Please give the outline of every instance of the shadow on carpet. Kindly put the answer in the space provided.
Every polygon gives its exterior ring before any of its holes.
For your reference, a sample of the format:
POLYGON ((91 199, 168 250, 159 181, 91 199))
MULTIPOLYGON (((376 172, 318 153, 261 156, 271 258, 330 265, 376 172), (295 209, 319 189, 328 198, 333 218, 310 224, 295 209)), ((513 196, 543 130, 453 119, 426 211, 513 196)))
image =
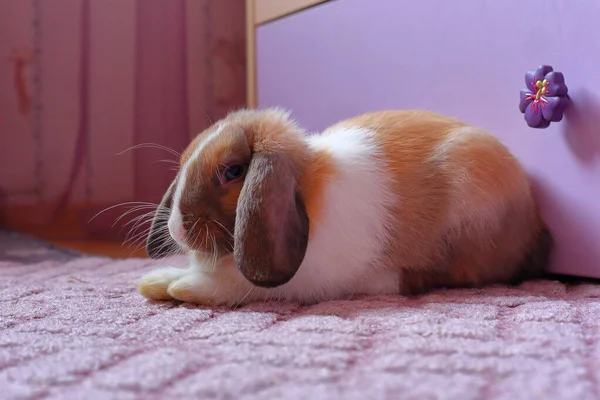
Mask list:
POLYGON ((68 261, 83 256, 81 253, 57 247, 42 240, 26 235, 0 228, 0 261, 14 262, 24 264, 29 264, 52 260, 57 261, 68 261))

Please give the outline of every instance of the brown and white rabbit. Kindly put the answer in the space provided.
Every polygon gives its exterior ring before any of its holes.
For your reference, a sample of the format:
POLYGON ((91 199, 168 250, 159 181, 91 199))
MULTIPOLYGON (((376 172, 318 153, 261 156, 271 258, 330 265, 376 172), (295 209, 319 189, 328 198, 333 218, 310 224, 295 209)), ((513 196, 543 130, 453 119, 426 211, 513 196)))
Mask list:
POLYGON ((187 269, 168 267, 150 272, 139 284, 140 293, 150 299, 172 299, 203 304, 232 306, 256 301, 277 300, 310 303, 356 294, 417 294, 439 287, 476 287, 493 283, 511 283, 541 275, 552 240, 537 213, 526 174, 517 159, 491 134, 451 118, 424 111, 389 111, 366 114, 335 124, 319 135, 308 135, 292 121, 287 112, 277 109, 235 111, 197 136, 181 157, 181 169, 163 198, 147 240, 147 251, 152 258, 164 257, 175 247, 189 251, 190 259, 187 269))

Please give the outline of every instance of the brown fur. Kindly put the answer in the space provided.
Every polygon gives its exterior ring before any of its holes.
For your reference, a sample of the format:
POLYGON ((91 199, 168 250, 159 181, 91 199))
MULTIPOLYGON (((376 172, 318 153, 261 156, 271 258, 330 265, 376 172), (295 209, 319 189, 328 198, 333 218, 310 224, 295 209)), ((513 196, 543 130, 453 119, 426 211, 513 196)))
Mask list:
POLYGON ((421 293, 437 287, 475 287, 494 282, 515 282, 542 269, 548 249, 539 243, 547 238, 542 234, 544 226, 537 214, 525 173, 518 161, 497 139, 482 130, 447 117, 423 111, 392 111, 366 114, 340 123, 344 125, 364 127, 374 132, 383 150, 383 159, 391 175, 399 201, 391 210, 397 223, 392 230, 383 264, 399 267, 403 270, 401 292, 408 294, 421 293), (541 259, 538 265, 522 265, 535 256, 541 259))
MULTIPOLYGON (((215 173, 220 165, 230 164, 229 160, 233 158, 249 164, 252 153, 272 148, 285 147, 289 148, 290 154, 297 154, 297 160, 292 160, 299 172, 299 187, 310 221, 318 223, 321 209, 323 186, 334 177, 335 173, 330 157, 325 153, 310 154, 303 143, 297 143, 289 137, 290 122, 277 112, 263 112, 258 119, 254 111, 239 111, 229 115, 225 120, 229 127, 207 145, 201 162, 193 163, 188 171, 187 181, 194 182, 195 192, 187 194, 187 200, 182 203, 182 211, 186 214, 185 223, 186 228, 190 229, 189 234, 194 248, 212 251, 212 243, 207 241, 205 226, 201 224, 193 225, 200 215, 207 214, 206 201, 219 199, 211 208, 218 208, 218 212, 209 214, 218 214, 221 222, 226 221, 225 228, 232 233, 234 221, 232 217, 235 212, 244 181, 234 183, 223 192, 215 183, 215 173), (204 193, 202 204, 195 200, 204 193)), ((219 127, 215 124, 197 136, 182 154, 180 162, 183 166, 197 147, 202 145, 209 135, 219 127)), ((219 244, 225 244, 227 234, 218 226, 210 226, 208 233, 216 237, 219 244)))
MULTIPOLYGON (((302 194, 299 182, 306 172, 318 174, 327 168, 326 157, 315 157, 315 163, 309 161, 312 155, 304 138, 304 132, 295 126, 285 113, 278 110, 255 111, 243 110, 231 114, 199 135, 182 155, 179 182, 185 176, 185 188, 178 203, 186 235, 185 244, 195 250, 209 254, 217 250, 220 256, 233 253, 236 265, 246 278, 257 286, 270 287, 280 285, 292 278, 304 257, 308 243, 310 219, 304 199, 319 192, 322 183, 315 179, 302 194), (231 165, 245 165, 246 174, 235 181, 224 184, 219 177, 231 165), (190 159, 197 156, 201 159, 190 159)), ((157 257, 166 255, 160 249, 173 247, 171 239, 159 236, 154 229, 150 235, 153 239, 152 245, 148 241, 148 253, 157 257)), ((313 218, 317 219, 318 195, 309 204, 313 218)), ((172 188, 163 200, 163 206, 172 202, 175 192, 172 188)), ((166 223, 159 224, 155 219, 155 226, 164 228, 166 223)))
MULTIPOLYGON (((382 152, 380 157, 398 200, 387 209, 393 217, 383 259, 373 261, 375 269, 398 268, 402 270, 400 293, 416 294, 440 287, 476 287, 495 282, 515 283, 524 278, 537 277, 545 266, 552 240, 537 212, 525 172, 518 161, 496 138, 484 131, 451 118, 424 111, 389 111, 366 114, 338 123, 322 134, 340 127, 362 127, 373 132, 382 152)), ((201 160, 192 164, 185 177, 190 184, 180 203, 190 244, 196 250, 212 251, 212 245, 205 237, 215 236, 221 254, 234 252, 236 263, 247 279, 260 286, 276 286, 290 279, 302 259, 310 226, 318 224, 321 217, 324 187, 337 175, 331 157, 326 151, 312 152, 302 137, 303 133, 279 110, 242 110, 225 117, 226 129, 209 142, 203 143, 219 126, 219 122, 199 135, 182 155, 181 164, 185 164, 198 146, 204 146, 201 160), (250 164, 254 158, 260 165, 247 184, 242 181, 223 187, 218 183, 219 166, 235 163, 250 164), (236 231, 236 249, 227 233, 236 231), (210 220, 219 220, 224 227, 211 225, 210 220), (261 199, 258 204, 247 199, 261 199)), ((171 201, 168 193, 164 198, 165 205, 171 201)))

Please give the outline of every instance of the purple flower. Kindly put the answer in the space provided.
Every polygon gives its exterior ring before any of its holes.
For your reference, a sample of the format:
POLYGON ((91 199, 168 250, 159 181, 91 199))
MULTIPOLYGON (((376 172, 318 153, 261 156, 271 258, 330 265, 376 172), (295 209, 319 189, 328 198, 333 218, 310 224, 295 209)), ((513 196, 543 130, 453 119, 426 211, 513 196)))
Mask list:
POLYGON ((521 112, 525 114, 524 117, 528 125, 535 128, 547 128, 551 122, 557 122, 561 120, 565 109, 569 102, 569 98, 567 97, 568 89, 564 82, 564 77, 562 73, 554 71, 552 67, 544 65, 539 67, 536 71, 530 71, 526 73, 525 78, 527 89, 522 89, 520 93, 520 101, 519 108, 521 112))

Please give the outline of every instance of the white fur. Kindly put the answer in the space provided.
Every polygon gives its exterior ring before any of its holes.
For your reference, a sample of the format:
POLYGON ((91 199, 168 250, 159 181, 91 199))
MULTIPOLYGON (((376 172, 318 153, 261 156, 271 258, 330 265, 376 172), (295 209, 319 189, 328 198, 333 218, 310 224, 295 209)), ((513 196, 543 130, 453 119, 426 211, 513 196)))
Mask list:
POLYGON ((326 185, 323 200, 323 208, 320 219, 311 225, 311 238, 304 260, 297 273, 289 283, 274 290, 282 297, 308 301, 335 298, 348 293, 382 292, 387 293, 398 292, 398 271, 377 271, 387 232, 387 225, 392 221, 386 212, 386 204, 394 201, 390 183, 386 177, 385 168, 377 163, 376 157, 379 151, 374 142, 370 131, 358 128, 339 128, 306 138, 314 152, 326 151, 331 154, 338 175, 334 181, 326 185))
MULTIPOLYGON (((381 294, 398 292, 400 275, 399 270, 383 270, 379 267, 389 225, 393 220, 386 210, 386 205, 397 201, 384 166, 378 163, 378 149, 372 137, 372 132, 359 128, 333 128, 320 135, 307 136, 307 143, 314 152, 326 152, 330 154, 338 174, 334 180, 326 184, 323 196, 323 208, 320 219, 310 226, 311 234, 305 258, 297 273, 287 284, 271 289, 254 287, 244 279, 229 256, 218 260, 216 265, 208 263, 197 254, 192 254, 192 261, 186 275, 174 281, 154 284, 168 284, 168 294, 180 300, 232 305, 244 302, 274 299, 305 302, 313 302, 336 298, 349 294, 381 294)), ((175 196, 175 205, 185 184, 186 163, 175 196)), ((145 281, 169 278, 171 274, 161 272, 159 277, 148 275, 145 281)), ((203 146, 197 148, 192 158, 197 157, 203 146)), ((219 135, 219 129, 211 135, 219 135)))
POLYGON ((218 127, 205 138, 196 148, 192 154, 182 167, 178 176, 178 180, 173 198, 172 210, 169 216, 168 227, 171 236, 179 245, 185 249, 189 249, 185 242, 185 231, 183 227, 183 220, 180 208, 180 204, 181 198, 186 186, 188 171, 191 165, 198 163, 198 160, 202 152, 210 142, 214 140, 223 130, 227 124, 220 123, 218 127))

